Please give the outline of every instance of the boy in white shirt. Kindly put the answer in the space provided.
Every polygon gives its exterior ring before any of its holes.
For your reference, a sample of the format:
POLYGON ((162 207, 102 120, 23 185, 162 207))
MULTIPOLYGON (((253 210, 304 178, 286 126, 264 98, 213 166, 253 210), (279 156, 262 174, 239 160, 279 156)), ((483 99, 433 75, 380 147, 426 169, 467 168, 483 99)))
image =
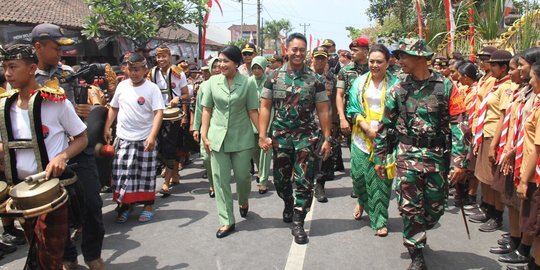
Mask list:
POLYGON ((119 205, 119 214, 116 220, 117 223, 126 223, 134 203, 144 203, 144 208, 138 219, 141 223, 151 221, 154 215, 152 207, 155 199, 156 158, 157 154, 156 147, 156 140, 161 124, 163 116, 164 102, 159 87, 145 78, 148 71, 146 59, 137 53, 128 58, 129 79, 123 81, 118 85, 109 110, 104 133, 104 139, 108 142, 112 140, 111 129, 112 122, 117 118, 116 133, 117 137, 115 142, 116 152, 113 162, 113 171, 112 176, 114 192, 113 198, 119 205))

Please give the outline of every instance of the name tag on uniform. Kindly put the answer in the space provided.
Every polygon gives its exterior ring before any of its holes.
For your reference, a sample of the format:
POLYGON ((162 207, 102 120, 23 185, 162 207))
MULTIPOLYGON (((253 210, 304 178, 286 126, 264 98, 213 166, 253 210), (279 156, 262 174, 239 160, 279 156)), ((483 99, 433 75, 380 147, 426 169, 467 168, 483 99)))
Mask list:
POLYGON ((273 97, 277 99, 282 99, 286 98, 286 91, 282 90, 275 90, 273 94, 273 97))

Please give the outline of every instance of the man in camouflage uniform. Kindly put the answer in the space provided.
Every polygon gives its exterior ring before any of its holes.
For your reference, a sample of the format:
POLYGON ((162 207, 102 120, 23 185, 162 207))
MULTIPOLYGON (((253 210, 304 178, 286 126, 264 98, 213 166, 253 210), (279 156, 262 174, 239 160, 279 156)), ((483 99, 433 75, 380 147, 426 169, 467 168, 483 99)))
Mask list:
POLYGON ((452 82, 445 78, 441 74, 428 69, 427 61, 434 54, 424 40, 410 39, 403 44, 402 49, 394 51, 406 75, 400 83, 396 84, 387 95, 382 123, 375 141, 375 169, 381 178, 385 172, 384 164, 387 154, 397 147, 396 163, 397 167, 397 183, 398 205, 404 222, 403 238, 412 260, 410 269, 427 269, 422 254, 422 249, 426 242, 426 230, 433 228, 443 214, 445 198, 448 188, 446 180, 451 166, 453 169, 449 179, 453 182, 460 181, 463 177, 469 143, 464 133, 469 132, 465 115, 465 107, 462 99, 452 82))
POLYGON ((259 121, 259 145, 266 152, 271 146, 274 152, 273 167, 274 183, 279 196, 284 200, 283 222, 293 222, 292 233, 297 244, 304 244, 308 242, 308 237, 303 227, 306 214, 309 210, 313 199, 313 185, 316 168, 316 149, 319 142, 320 147, 319 154, 323 160, 327 159, 331 151, 330 122, 330 106, 324 85, 314 72, 309 69, 304 63, 306 52, 306 39, 302 34, 294 33, 287 38, 287 53, 290 59, 284 66, 269 75, 261 93, 261 101, 259 121), (267 137, 266 131, 270 120, 270 112, 273 105, 275 113, 274 118, 271 124, 271 139, 267 137), (316 109, 324 139, 321 144, 319 140, 318 129, 314 114, 316 109), (293 196, 292 181, 296 183, 296 201, 293 196))
MULTIPOLYGON (((325 87, 327 96, 330 100, 331 106, 331 117, 332 121, 331 134, 333 138, 337 138, 339 134, 338 126, 333 125, 335 119, 337 123, 337 115, 335 107, 336 85, 336 77, 326 68, 328 63, 328 53, 326 47, 320 46, 313 50, 311 57, 312 57, 312 66, 313 70, 322 81, 325 87)), ((334 179, 334 165, 337 161, 337 157, 341 157, 341 148, 335 139, 331 141, 332 149, 330 158, 325 161, 318 160, 318 170, 316 176, 316 182, 314 190, 314 195, 318 202, 327 202, 328 200, 325 194, 324 186, 326 181, 334 179)))

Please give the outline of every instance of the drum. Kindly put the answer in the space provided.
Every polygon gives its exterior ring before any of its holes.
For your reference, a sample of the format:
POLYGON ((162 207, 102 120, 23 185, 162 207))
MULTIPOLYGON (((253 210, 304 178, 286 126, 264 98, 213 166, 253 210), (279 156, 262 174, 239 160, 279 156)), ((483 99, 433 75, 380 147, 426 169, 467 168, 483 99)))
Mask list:
POLYGON ((171 108, 170 106, 163 111, 163 120, 166 121, 177 121, 181 119, 185 113, 181 112, 180 108, 176 107, 171 108))
POLYGON ((6 182, 0 181, 0 213, 2 213, 6 211, 6 207, 7 201, 9 198, 9 188, 6 182))

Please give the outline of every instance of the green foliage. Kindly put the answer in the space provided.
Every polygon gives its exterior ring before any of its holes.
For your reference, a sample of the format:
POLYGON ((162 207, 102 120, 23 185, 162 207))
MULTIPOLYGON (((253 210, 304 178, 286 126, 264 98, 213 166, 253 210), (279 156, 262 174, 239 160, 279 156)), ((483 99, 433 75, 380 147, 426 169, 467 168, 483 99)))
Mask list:
POLYGON ((273 20, 267 21, 262 31, 265 38, 273 39, 274 41, 274 48, 277 53, 278 51, 278 42, 280 34, 285 36, 288 32, 292 31, 293 28, 289 20, 285 19, 281 19, 279 20, 273 20))
POLYGON ((242 48, 248 41, 248 39, 244 38, 240 39, 239 39, 235 41, 232 41, 228 42, 228 45, 233 45, 239 48, 242 48))
POLYGON ((480 35, 483 40, 487 41, 496 39, 502 30, 502 20, 504 12, 504 4, 505 0, 485 0, 480 3, 478 3, 474 6, 475 22, 475 27, 477 31, 480 35))
POLYGON ((207 0, 154 0, 150 1, 146 0, 86 0, 86 1, 93 13, 85 19, 83 34, 90 38, 102 37, 104 35, 103 28, 133 41, 137 48, 144 48, 149 41, 155 37, 160 29, 170 27, 178 27, 183 24, 194 23, 201 26, 203 14, 206 12, 206 6, 207 0))

